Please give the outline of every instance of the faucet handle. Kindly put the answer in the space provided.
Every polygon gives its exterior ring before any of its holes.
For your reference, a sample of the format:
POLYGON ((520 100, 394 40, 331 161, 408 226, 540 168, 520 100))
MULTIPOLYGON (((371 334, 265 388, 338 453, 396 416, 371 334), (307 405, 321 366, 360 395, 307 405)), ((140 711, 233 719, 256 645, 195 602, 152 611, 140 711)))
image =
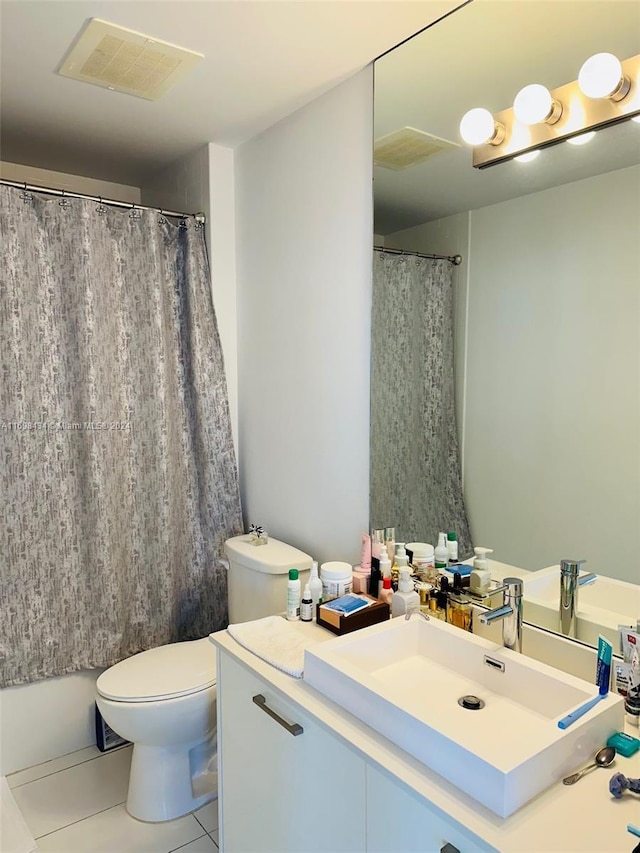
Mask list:
POLYGON ((560 565, 561 575, 568 575, 577 576, 580 570, 580 566, 587 562, 586 560, 578 560, 562 559, 560 565))

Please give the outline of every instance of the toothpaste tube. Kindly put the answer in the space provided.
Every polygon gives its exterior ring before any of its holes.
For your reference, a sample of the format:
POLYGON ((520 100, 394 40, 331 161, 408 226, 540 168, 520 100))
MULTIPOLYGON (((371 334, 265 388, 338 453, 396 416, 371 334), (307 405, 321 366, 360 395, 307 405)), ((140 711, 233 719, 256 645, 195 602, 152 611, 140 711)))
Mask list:
POLYGON ((612 646, 605 638, 600 635, 598 639, 597 667, 596 672, 596 684, 599 689, 599 693, 604 696, 609 690, 611 672, 612 650, 612 646))

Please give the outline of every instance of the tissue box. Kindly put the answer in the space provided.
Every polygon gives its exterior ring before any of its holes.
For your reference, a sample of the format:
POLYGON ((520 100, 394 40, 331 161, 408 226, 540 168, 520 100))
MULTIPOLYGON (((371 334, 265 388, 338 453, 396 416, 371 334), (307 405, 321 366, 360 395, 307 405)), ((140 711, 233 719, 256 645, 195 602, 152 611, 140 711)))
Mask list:
POLYGON ((375 603, 349 614, 340 613, 327 607, 328 603, 333 605, 335 601, 317 605, 316 612, 316 622, 330 631, 339 635, 346 634, 364 627, 388 620, 390 616, 390 609, 388 603, 371 599, 375 603))

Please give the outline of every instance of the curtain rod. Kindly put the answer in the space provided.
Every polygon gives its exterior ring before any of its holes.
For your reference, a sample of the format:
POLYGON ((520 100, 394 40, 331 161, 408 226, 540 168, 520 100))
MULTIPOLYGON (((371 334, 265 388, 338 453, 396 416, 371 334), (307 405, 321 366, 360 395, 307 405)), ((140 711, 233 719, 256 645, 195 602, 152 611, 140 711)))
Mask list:
POLYGON ((0 184, 10 186, 27 191, 33 191, 56 196, 62 196, 66 198, 77 198, 89 200, 111 206, 131 209, 156 211, 167 217, 183 219, 189 217, 194 217, 197 223, 204 224, 207 216, 201 212, 196 214, 171 211, 160 208, 147 206, 135 203, 103 198, 103 197, 68 191, 57 188, 40 186, 6 179, 0 179, 0 184))
POLYGON ((462 256, 458 254, 450 256, 435 254, 423 254, 425 253, 407 251, 400 249, 381 247, 374 247, 374 251, 413 256, 430 259, 439 259, 446 260, 455 265, 460 265, 462 261, 462 256))

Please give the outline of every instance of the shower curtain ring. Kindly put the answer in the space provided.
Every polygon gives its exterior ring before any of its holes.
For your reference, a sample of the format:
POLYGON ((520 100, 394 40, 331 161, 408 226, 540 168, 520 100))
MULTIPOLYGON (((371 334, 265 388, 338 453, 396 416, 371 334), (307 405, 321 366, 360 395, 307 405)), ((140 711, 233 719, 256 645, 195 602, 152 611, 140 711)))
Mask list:
POLYGON ((136 220, 140 219, 141 215, 141 212, 136 209, 135 204, 136 203, 132 203, 130 212, 129 217, 132 220, 136 220))
POLYGON ((162 208, 160 208, 159 211, 159 215, 157 220, 158 224, 166 224, 167 220, 165 216, 162 208))
POLYGON ((58 203, 60 207, 64 210, 65 210, 70 206, 70 202, 66 197, 66 193, 64 189, 62 191, 62 197, 58 203))
POLYGON ((103 203, 102 198, 103 197, 99 196, 99 203, 97 207, 96 206, 96 211, 100 216, 104 215, 107 211, 107 210, 103 203))

